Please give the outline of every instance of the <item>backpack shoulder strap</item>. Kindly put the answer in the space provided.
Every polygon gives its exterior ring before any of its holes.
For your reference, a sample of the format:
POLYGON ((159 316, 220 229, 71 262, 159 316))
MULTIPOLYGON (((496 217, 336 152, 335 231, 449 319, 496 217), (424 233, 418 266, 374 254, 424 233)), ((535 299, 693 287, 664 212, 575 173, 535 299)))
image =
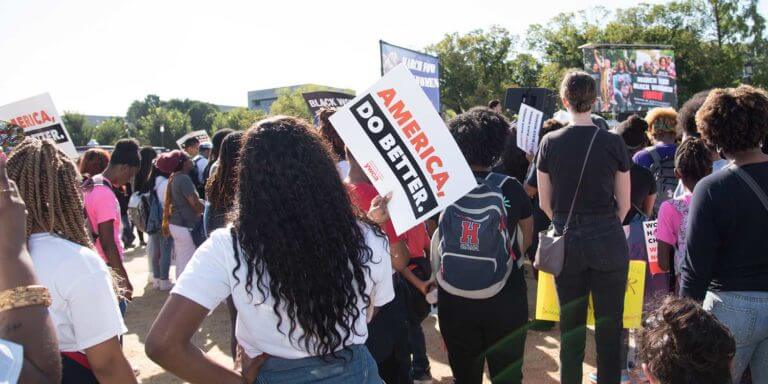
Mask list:
POLYGON ((761 202, 761 203, 768 212, 768 197, 762 189, 752 177, 745 171, 734 164, 733 164, 728 167, 728 169, 737 175, 755 194, 761 202))
POLYGON ((506 175, 492 172, 486 176, 485 180, 490 184, 495 186, 499 188, 503 188, 502 187, 510 177, 506 175))
POLYGON ((651 157, 653 162, 656 167, 661 167, 662 159, 659 153, 658 152, 657 147, 652 147, 652 148, 648 150, 648 153, 651 157))

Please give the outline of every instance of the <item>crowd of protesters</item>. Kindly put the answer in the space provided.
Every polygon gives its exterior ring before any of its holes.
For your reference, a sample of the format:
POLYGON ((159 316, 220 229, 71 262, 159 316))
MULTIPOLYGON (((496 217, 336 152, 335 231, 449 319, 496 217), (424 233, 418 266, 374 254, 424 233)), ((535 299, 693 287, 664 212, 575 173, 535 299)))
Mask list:
POLYGON ((219 130, 209 143, 190 138, 179 149, 160 153, 129 138, 118 141, 111 152, 92 148, 81 155, 77 164, 50 142, 27 138, 0 160, 0 342, 0 358, 15 363, 22 382, 129 383, 138 380, 120 346, 134 285, 123 263, 126 249, 134 248, 135 232, 146 250, 152 288, 171 292, 146 338, 146 353, 152 360, 184 381, 206 383, 432 383, 422 322, 435 312, 456 384, 482 383, 485 365, 493 383, 522 383, 527 330, 551 330, 556 323, 534 321, 528 311, 526 272, 536 255, 539 232, 551 227, 564 238, 565 262, 555 281, 560 308, 560 382, 582 383, 590 296, 595 316, 596 371, 589 374, 592 381, 603 384, 642 382, 666 384, 768 382, 768 226, 768 158, 762 147, 768 131, 768 94, 749 85, 698 93, 677 111, 670 108, 651 109, 644 118, 635 114, 611 129, 592 115, 599 87, 587 72, 566 73, 559 92, 570 121, 545 120, 537 153, 526 153, 516 147, 516 131, 497 100, 456 116, 446 124, 477 180, 476 188, 440 214, 398 236, 386 208, 390 196, 380 196, 331 123, 332 108, 320 111, 317 128, 298 118, 277 115, 258 122, 247 131, 219 130), (648 220, 657 220, 659 274, 647 267, 642 330, 629 332, 622 322, 629 260, 649 260, 638 234, 648 220), (230 312, 232 365, 217 361, 196 348, 191 341, 206 316, 224 301, 230 312), (23 355, 5 353, 18 344, 24 347, 23 355))

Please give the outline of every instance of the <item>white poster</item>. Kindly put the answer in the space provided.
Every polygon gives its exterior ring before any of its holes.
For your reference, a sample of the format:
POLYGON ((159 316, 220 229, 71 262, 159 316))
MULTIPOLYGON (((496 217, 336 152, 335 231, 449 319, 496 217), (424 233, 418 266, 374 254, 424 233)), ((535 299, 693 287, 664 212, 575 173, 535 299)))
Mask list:
POLYGON ((392 191, 393 197, 389 204, 390 215, 396 232, 400 234, 438 213, 473 189, 478 184, 465 159, 443 121, 405 64, 400 64, 385 75, 377 83, 348 103, 330 118, 334 126, 381 196, 392 191))
POLYGON ((206 142, 210 142, 211 140, 208 134, 205 130, 200 130, 191 132, 190 132, 180 138, 176 142, 179 148, 183 149, 182 146, 183 143, 190 138, 195 137, 198 139, 201 144, 206 142))
POLYGON ((651 221, 643 222, 643 226, 645 237, 648 260, 651 263, 658 263, 658 248, 656 239, 656 235, 657 221, 651 221))
POLYGON ((534 154, 538 151, 539 138, 539 134, 543 118, 543 112, 525 104, 521 104, 517 121, 517 146, 522 150, 529 154, 534 154))
POLYGON ((78 155, 74 145, 49 94, 45 93, 9 104, 0 107, 0 120, 5 120, 22 128, 26 137, 32 137, 40 139, 52 139, 64 153, 75 159, 78 155))

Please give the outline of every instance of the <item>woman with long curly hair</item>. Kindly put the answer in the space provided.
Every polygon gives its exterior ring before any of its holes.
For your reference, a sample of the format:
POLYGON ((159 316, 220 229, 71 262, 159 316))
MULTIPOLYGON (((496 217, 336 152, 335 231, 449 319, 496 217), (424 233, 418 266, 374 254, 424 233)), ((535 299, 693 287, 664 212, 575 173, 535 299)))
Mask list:
POLYGON ((28 212, 26 224, 26 232, 29 251, 37 276, 49 290, 53 301, 48 310, 56 329, 63 367, 63 383, 94 383, 103 382, 136 383, 135 376, 121 349, 118 337, 127 331, 122 319, 110 272, 107 266, 95 251, 86 227, 80 184, 80 176, 74 163, 50 141, 27 138, 14 150, 7 163, 8 176, 17 184, 20 196, 25 201, 28 212))
POLYGON ((222 142, 220 147, 218 164, 215 171, 210 177, 206 186, 206 192, 207 202, 205 214, 205 231, 209 235, 215 230, 224 227, 226 223, 226 215, 233 206, 237 183, 237 167, 239 155, 242 132, 235 132, 226 136, 222 142))
POLYGON ((146 350, 151 359, 182 379, 198 383, 227 383, 278 382, 380 383, 375 363, 364 345, 368 334, 367 322, 373 315, 375 307, 381 307, 393 298, 390 260, 386 240, 354 210, 336 169, 330 146, 303 120, 279 116, 260 121, 244 135, 240 153, 239 179, 231 227, 217 230, 197 251, 178 282, 147 337, 146 350), (237 310, 237 339, 247 358, 256 359, 241 373, 224 367, 194 347, 190 340, 208 313, 231 293, 237 310))

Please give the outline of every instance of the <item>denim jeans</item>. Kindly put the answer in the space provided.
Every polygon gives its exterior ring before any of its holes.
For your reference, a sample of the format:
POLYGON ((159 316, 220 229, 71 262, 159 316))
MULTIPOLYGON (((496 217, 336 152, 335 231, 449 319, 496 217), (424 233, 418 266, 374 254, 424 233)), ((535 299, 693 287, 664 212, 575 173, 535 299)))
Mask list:
MULTIPOLYGON (((598 382, 602 384, 619 384, 622 367, 622 337, 624 298, 627 280, 628 264, 628 247, 623 229, 617 216, 612 214, 603 215, 573 215, 565 240, 565 261, 563 270, 556 280, 556 286, 561 307, 561 344, 560 351, 561 373, 561 384, 582 383, 584 353, 586 345, 586 325, 588 298, 591 292, 593 300, 596 323, 595 337, 597 356, 597 366, 598 382)), ((563 233, 566 217, 556 215, 553 222, 558 233, 563 233)))
POLYGON ((148 236, 147 255, 151 273, 154 278, 168 281, 171 262, 171 256, 173 249, 173 241, 171 237, 165 237, 159 232, 148 236))
POLYGON ((732 332, 736 342, 736 353, 733 361, 731 374, 734 383, 739 383, 742 376, 748 365, 750 367, 753 383, 768 383, 768 292, 714 292, 710 291, 706 295, 703 305, 704 309, 710 312, 732 332))
POLYGON ((293 360, 271 357, 265 361, 254 384, 298 384, 307 383, 330 384, 378 384, 383 383, 378 374, 376 363, 366 347, 362 345, 354 345, 343 351, 337 353, 338 359, 326 360, 321 357, 311 357, 293 360))
POLYGON ((135 236, 133 232, 133 225, 129 219, 128 214, 122 214, 121 217, 122 230, 121 235, 121 239, 124 245, 124 248, 127 248, 131 246, 135 240, 135 236))

